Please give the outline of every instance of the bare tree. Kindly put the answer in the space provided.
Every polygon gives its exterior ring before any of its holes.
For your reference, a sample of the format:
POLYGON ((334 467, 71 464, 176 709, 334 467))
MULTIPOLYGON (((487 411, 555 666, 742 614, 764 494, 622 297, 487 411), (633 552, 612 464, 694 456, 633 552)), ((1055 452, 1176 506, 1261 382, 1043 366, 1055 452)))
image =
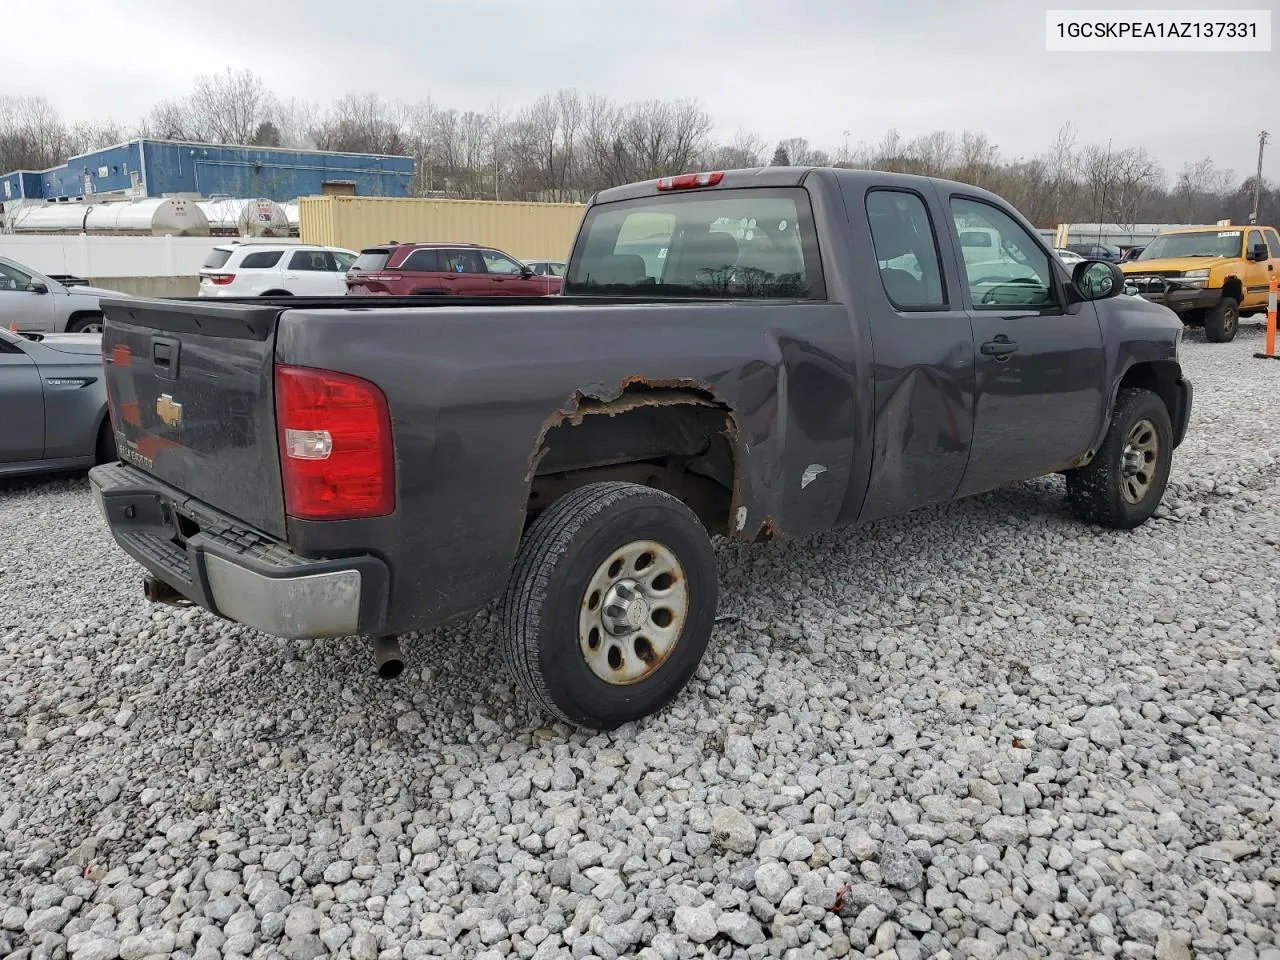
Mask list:
POLYGON ((530 107, 521 113, 518 120, 519 132, 513 139, 517 145, 522 173, 535 184, 535 192, 545 200, 562 201, 570 198, 578 164, 577 152, 585 111, 577 91, 562 90, 553 95, 543 95, 530 107))
POLYGON ((90 122, 78 122, 71 126, 66 132, 66 142, 69 155, 74 156, 121 143, 130 138, 125 130, 113 121, 109 120, 98 123, 90 122))
POLYGON ((1211 159, 1207 157, 1198 161, 1185 163, 1175 180, 1174 188, 1170 196, 1170 208, 1176 221, 1212 221, 1222 218, 1223 199, 1231 193, 1232 172, 1217 168, 1211 159))
POLYGON ((914 158, 919 172, 925 175, 938 177, 947 175, 954 165, 958 148, 954 134, 948 131, 936 131, 912 141, 909 145, 906 152, 914 158))
POLYGON ((1116 222, 1130 224, 1137 222, 1137 214, 1147 196, 1164 181, 1164 174, 1160 167, 1144 148, 1127 148, 1112 156, 1116 190, 1113 208, 1116 222))
POLYGON ((965 131, 961 135, 958 148, 957 165, 954 174, 956 178, 979 187, 986 187, 999 160, 999 148, 984 134, 965 131))
POLYGON ((590 190, 597 190, 631 180, 634 167, 625 142, 626 115, 624 110, 605 97, 596 95, 589 98, 584 109, 583 132, 583 148, 585 164, 584 182, 590 190))
POLYGON ((197 78, 194 89, 189 99, 188 109, 205 132, 205 136, 214 143, 251 144, 262 124, 273 120, 276 107, 275 97, 266 87, 262 79, 250 70, 233 71, 229 68, 222 73, 201 75, 197 78))
POLYGON ((0 159, 4 160, 3 172, 18 169, 43 169, 65 161, 72 151, 73 145, 66 126, 57 112, 45 98, 0 96, 0 159))
POLYGON ((635 179, 649 179, 688 171, 697 156, 705 151, 712 124, 710 116, 693 100, 667 101, 652 100, 630 105, 627 109, 623 130, 623 141, 632 161, 635 179))
POLYGON ((297 99, 292 99, 287 102, 277 103, 274 121, 280 132, 281 146, 300 149, 317 149, 312 132, 320 125, 322 117, 319 107, 314 103, 297 99))
POLYGON ((830 156, 823 151, 814 148, 807 139, 800 137, 785 139, 779 143, 778 148, 786 153, 792 165, 799 166, 825 166, 830 164, 830 156))
POLYGON ((1090 144, 1085 147, 1080 156, 1080 169, 1088 206, 1085 216, 1087 221, 1105 222, 1107 217, 1108 202, 1114 197, 1116 176, 1111 149, 1097 144, 1090 144))
POLYGON ((349 93, 339 100, 312 131, 311 135, 318 149, 350 152, 401 155, 407 151, 403 130, 404 105, 384 101, 375 93, 349 93))
POLYGON ((706 168, 723 170, 753 168, 763 164, 767 149, 767 144, 751 131, 739 130, 730 142, 710 147, 700 165, 706 168))

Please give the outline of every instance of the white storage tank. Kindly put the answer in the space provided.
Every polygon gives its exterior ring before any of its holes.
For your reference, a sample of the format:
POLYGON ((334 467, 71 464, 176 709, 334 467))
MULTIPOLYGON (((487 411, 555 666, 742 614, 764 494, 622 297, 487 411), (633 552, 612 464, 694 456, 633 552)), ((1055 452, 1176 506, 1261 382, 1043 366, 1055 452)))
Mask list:
POLYGON ((289 224, 285 209, 279 204, 267 198, 244 199, 232 198, 221 198, 196 202, 208 222, 212 235, 219 236, 263 237, 268 238, 285 237, 289 235, 289 224))
POLYGON ((149 198, 129 201, 97 203, 50 203, 20 210, 11 223, 14 234, 77 234, 167 236, 210 236, 209 223, 195 202, 189 200, 149 198))

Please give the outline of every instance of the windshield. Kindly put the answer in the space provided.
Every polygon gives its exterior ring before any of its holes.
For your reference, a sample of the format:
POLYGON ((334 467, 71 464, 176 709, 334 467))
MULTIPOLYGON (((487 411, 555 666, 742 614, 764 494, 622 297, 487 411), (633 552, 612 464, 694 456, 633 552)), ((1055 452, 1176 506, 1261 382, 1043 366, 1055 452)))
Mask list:
POLYGON ((382 249, 363 250, 351 266, 351 269, 365 271, 382 269, 386 265, 391 251, 382 249))
POLYGON ((1136 259, 1142 261, 1166 258, 1197 257, 1231 257, 1240 256, 1242 231, 1204 231, 1194 233, 1166 234, 1153 240, 1136 259))
POLYGON ((571 259, 565 287, 565 294, 633 295, 646 298, 703 298, 826 299, 808 193, 801 188, 704 190, 595 205, 589 210, 571 259))

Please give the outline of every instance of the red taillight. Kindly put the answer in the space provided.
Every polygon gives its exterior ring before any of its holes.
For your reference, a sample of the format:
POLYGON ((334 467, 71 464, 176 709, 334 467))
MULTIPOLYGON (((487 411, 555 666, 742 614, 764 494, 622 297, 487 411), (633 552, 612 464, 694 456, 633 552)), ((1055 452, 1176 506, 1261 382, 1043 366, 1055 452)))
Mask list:
POLYGON ((390 418, 384 395, 374 384, 353 376, 320 369, 279 365, 275 367, 275 402, 286 511, 293 518, 313 520, 333 520, 383 516, 392 513, 395 503, 395 476, 390 418))
POLYGON ((671 177, 660 178, 657 183, 657 190, 662 191, 697 188, 716 185, 720 183, 724 175, 722 171, 715 171, 682 175, 671 177))
POLYGON ((235 274, 205 274, 205 279, 216 285, 228 285, 232 283, 235 278, 235 274))
POLYGON ((127 368, 131 365, 131 350, 127 344, 120 343, 114 345, 109 352, 103 351, 103 376, 107 400, 109 417, 114 425, 120 415, 120 407, 113 388, 113 380, 110 374, 110 367, 127 368))

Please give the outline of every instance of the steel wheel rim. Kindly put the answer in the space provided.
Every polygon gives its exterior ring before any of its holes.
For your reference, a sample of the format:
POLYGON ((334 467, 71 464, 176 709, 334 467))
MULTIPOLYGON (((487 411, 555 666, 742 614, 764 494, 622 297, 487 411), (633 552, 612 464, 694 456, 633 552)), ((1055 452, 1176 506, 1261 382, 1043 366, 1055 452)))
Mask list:
POLYGON ((103 333, 103 324, 100 322, 96 322, 87 324, 81 327, 80 332, 85 333, 103 333))
POLYGON ((687 580, 682 564, 669 548, 654 541, 640 539, 617 548, 599 565, 583 593, 579 622, 579 648, 594 676, 611 685, 630 685, 649 678, 664 664, 678 646, 688 615, 689 599, 687 580))
POLYGON ((1128 435, 1122 452, 1121 491, 1126 501, 1131 504, 1140 504, 1149 492, 1154 481, 1159 451, 1159 438, 1154 424, 1149 419, 1142 419, 1135 424, 1128 435))
POLYGON ((1238 322, 1238 309, 1233 307, 1229 307, 1226 312, 1224 326, 1225 332, 1232 333, 1236 329, 1238 322))

